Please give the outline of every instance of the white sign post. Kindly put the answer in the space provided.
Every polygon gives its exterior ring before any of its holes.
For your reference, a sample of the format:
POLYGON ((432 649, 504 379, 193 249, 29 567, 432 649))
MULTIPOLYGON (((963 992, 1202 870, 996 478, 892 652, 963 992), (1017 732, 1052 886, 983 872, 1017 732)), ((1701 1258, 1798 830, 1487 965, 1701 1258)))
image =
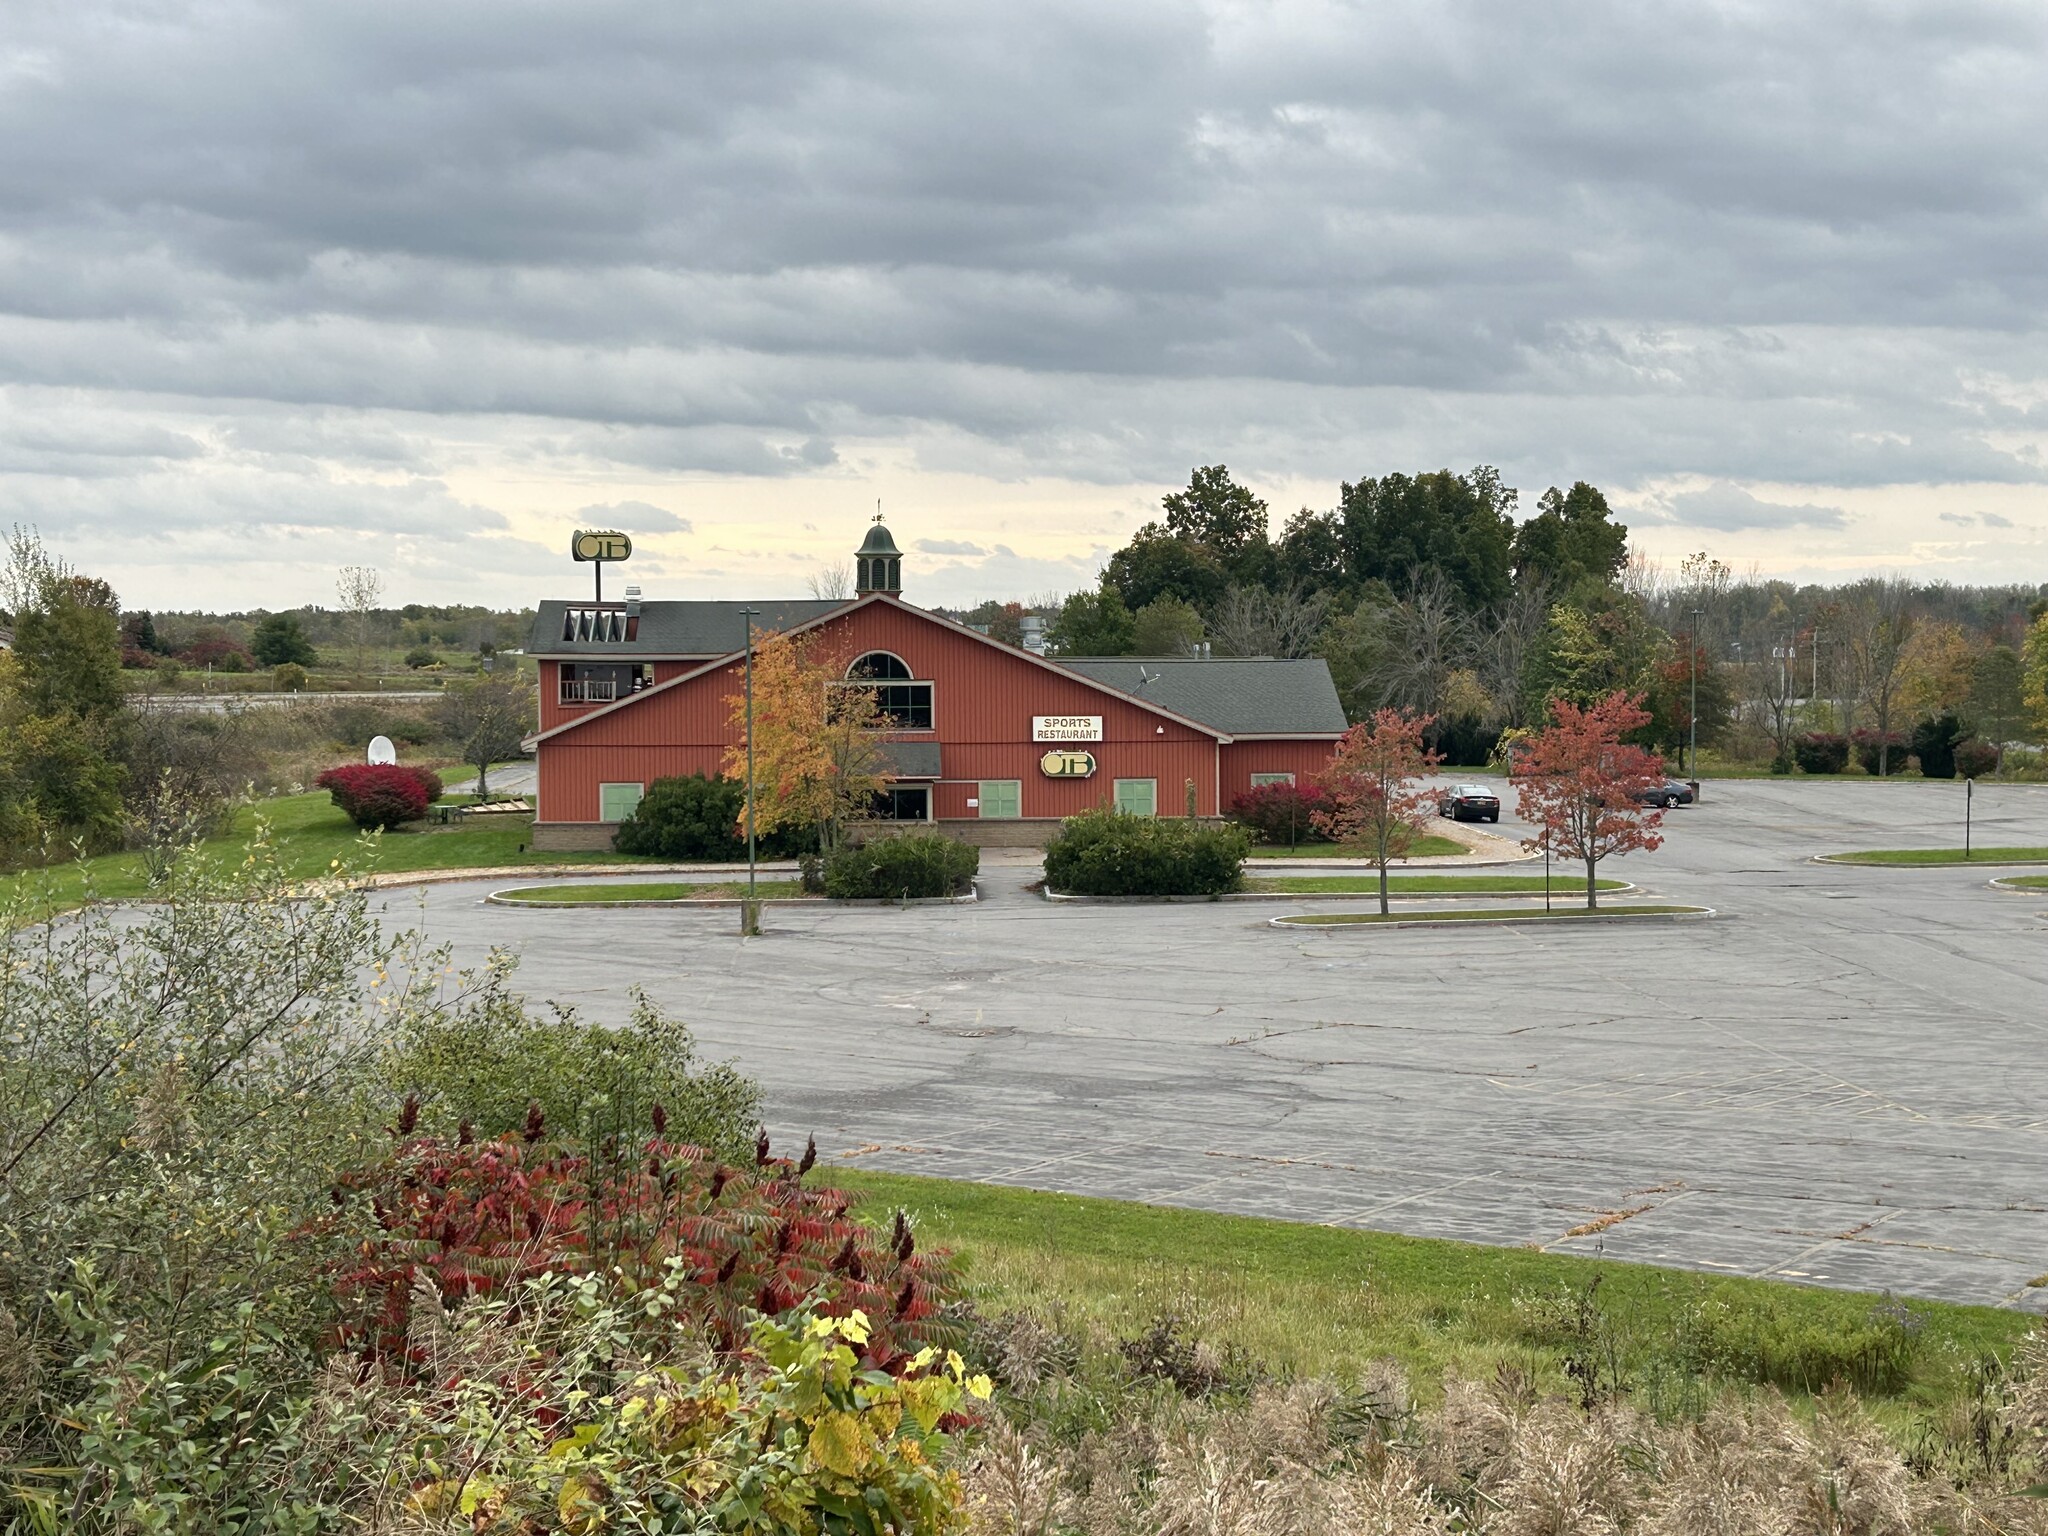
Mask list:
POLYGON ((1058 715, 1058 716, 1032 716, 1032 741, 1039 742, 1102 741, 1102 716, 1058 715))
POLYGON ((373 765, 394 765, 398 761, 395 746, 389 738, 383 735, 376 735, 368 745, 367 762, 373 765))

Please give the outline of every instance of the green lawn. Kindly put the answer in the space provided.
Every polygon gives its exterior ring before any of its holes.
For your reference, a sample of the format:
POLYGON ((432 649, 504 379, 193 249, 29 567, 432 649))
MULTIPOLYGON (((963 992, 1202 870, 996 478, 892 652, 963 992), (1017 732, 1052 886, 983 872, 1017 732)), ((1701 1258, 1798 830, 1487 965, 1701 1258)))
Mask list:
POLYGON ((1341 926, 1426 921, 1460 922, 1517 921, 1570 918, 1620 918, 1696 913, 1707 909, 1684 905, 1629 905, 1589 910, 1582 905, 1560 906, 1545 910, 1525 907, 1398 912, 1385 915, 1377 913, 1335 913, 1291 915, 1277 920, 1292 925, 1341 926))
MULTIPOLYGON (((575 884, 530 886, 496 893, 496 900, 513 902, 618 905, 659 902, 742 898, 748 893, 745 879, 714 882, 637 882, 630 885, 612 884, 575 884)), ((757 891, 760 899, 789 899, 803 896, 801 883, 794 879, 758 880, 757 891)))
MULTIPOLYGON (((1051 1194, 1018 1189, 834 1167, 830 1179, 864 1195, 871 1218, 901 1205, 918 1221, 922 1241, 953 1247, 962 1255, 984 1311, 1028 1307, 1080 1330, 1091 1324, 1128 1337, 1165 1312, 1176 1314, 1216 1347, 1237 1349, 1274 1370, 1348 1378, 1378 1356, 1399 1357, 1426 1396, 1451 1368, 1484 1380, 1503 1364, 1533 1371, 1562 1391, 1560 1328, 1569 1333, 1569 1305, 1598 1277, 1593 1317, 1601 1349, 1611 1346, 1638 1380, 1770 1380, 1796 1391, 1816 1373, 1886 1361, 1890 1402, 1932 1401, 1962 1387, 1972 1361, 2010 1346, 2033 1322, 2011 1311, 1913 1300, 1908 1316, 1885 1317, 1875 1296, 1560 1255, 1051 1194)), ((1554 1240, 1577 1224, 1615 1225, 1620 1212, 1559 1212, 1554 1240)))
MULTIPOLYGON (((1250 857, 1254 859, 1321 858, 1360 858, 1359 851, 1333 843, 1303 843, 1291 847, 1284 845, 1259 845, 1252 848, 1250 857)), ((1429 834, 1419 838, 1410 851, 1409 857, 1445 857, 1469 855, 1472 849, 1450 838, 1429 834)))
MULTIPOLYGON (((1545 887, 1543 877, 1514 875, 1424 875, 1390 873, 1387 884, 1391 894, 1543 895, 1545 887)), ((1377 874, 1357 876, 1294 876, 1256 877, 1246 880, 1247 889, 1295 894, 1378 894, 1377 874)), ((1584 879, 1554 878, 1549 886, 1554 895, 1584 895, 1584 879)), ((1597 887, 1603 891, 1621 890, 1628 882, 1601 878, 1597 887)))
POLYGON ((1827 855, 1829 862, 1878 866, 1932 866, 1954 864, 2048 863, 2048 847, 1986 847, 1973 849, 1967 859, 1961 847, 1935 849, 1867 850, 1827 855))
POLYGON ((2024 890, 2048 890, 2048 876, 2014 876, 2005 878, 2001 883, 2010 888, 2024 890))
MULTIPOLYGON (((537 852, 525 846, 531 838, 531 816, 514 814, 495 816, 483 824, 432 825, 381 835, 366 842, 324 791, 269 799, 237 812, 231 832, 204 845, 207 855, 227 865, 238 861, 254 830, 258 813, 269 821, 285 872, 292 878, 315 879, 326 873, 337 859, 365 871, 386 872, 556 864, 636 864, 650 861, 611 852, 537 852)), ((119 853, 0 879, 0 894, 26 882, 44 882, 46 907, 61 910, 82 901, 88 881, 102 898, 134 897, 147 891, 141 854, 119 853)))

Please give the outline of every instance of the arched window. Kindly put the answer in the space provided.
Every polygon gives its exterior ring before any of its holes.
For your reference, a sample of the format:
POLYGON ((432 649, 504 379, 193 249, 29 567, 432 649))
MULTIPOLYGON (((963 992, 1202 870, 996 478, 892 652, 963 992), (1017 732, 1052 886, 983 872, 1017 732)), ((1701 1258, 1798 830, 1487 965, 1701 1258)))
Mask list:
POLYGON ((848 679, 875 680, 911 680, 914 675, 908 665, 893 653, 879 650, 867 653, 856 659, 848 669, 846 675, 848 679))
POLYGON ((901 658, 890 652, 877 650, 861 655, 847 670, 848 685, 869 684, 881 713, 888 717, 889 728, 900 730, 930 730, 934 728, 933 685, 930 681, 915 681, 913 671, 901 658))

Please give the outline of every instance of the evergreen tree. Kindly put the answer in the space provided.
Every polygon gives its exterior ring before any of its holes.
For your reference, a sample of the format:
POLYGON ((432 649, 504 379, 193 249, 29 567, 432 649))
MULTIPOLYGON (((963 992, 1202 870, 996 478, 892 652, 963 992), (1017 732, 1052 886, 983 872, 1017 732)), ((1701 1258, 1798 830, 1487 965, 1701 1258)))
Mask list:
POLYGON ((312 666, 318 661, 314 648, 304 632, 299 616, 293 613, 274 613, 266 616, 255 626, 251 636, 250 649, 257 662, 268 667, 290 664, 312 666))

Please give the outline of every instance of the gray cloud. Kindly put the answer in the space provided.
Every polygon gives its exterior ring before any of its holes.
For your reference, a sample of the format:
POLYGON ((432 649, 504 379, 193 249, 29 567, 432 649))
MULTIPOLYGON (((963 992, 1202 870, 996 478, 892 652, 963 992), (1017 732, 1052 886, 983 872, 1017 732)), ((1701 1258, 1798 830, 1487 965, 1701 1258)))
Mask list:
POLYGON ((2014 526, 2011 520, 1999 514, 1986 512, 1968 513, 1944 512, 1936 514, 1938 521, 1958 527, 1970 527, 1981 526, 1995 528, 2010 528, 2014 526))
POLYGON ((580 526, 617 527, 631 533, 689 533, 694 529, 690 520, 670 511, 642 502, 629 501, 602 505, 588 505, 577 510, 575 517, 580 526))
MULTIPOLYGON (((1492 462, 1529 489, 1582 476, 1622 490, 1677 479, 1846 487, 2048 481, 2047 245, 2048 17, 2029 7, 1913 0, 1887 8, 1459 5, 1244 7, 1228 0, 956 7, 915 0, 731 7, 408 5, 136 7, 124 0, 10 8, 0 135, 22 150, 0 161, 0 503, 56 508, 168 505, 265 528, 342 526, 357 482, 366 527, 418 482, 629 482, 855 476, 883 450, 914 471, 1133 486, 1223 459, 1249 475, 1335 481, 1390 469, 1492 462)), ((1770 507, 1720 485, 1671 506, 1699 528, 1830 527, 1826 507, 1770 507)))
POLYGON ((955 556, 983 556, 990 552, 986 548, 969 541, 921 538, 914 542, 914 548, 922 553, 955 556))
POLYGON ((1670 498, 1672 515, 1679 523, 1692 527, 1721 531, 1800 528, 1840 528, 1846 523, 1846 515, 1840 508, 1812 505, 1791 505, 1762 500, 1738 486, 1719 481, 1701 490, 1676 494, 1670 498))

